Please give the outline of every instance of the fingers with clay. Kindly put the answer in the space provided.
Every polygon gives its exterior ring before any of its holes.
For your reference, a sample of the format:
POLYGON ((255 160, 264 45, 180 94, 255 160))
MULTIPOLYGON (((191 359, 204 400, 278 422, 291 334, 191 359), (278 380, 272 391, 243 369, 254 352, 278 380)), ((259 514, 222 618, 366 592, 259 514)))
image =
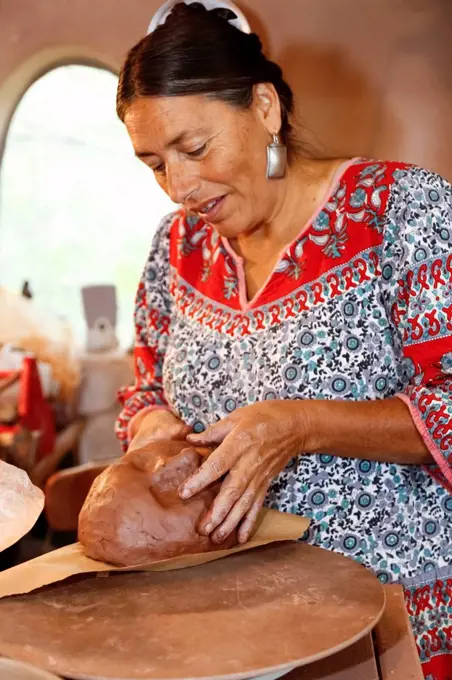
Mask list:
POLYGON ((268 488, 275 476, 281 472, 292 457, 303 452, 305 436, 300 410, 302 402, 280 402, 256 404, 239 409, 229 416, 200 434, 191 434, 187 438, 191 444, 205 446, 218 445, 206 461, 179 489, 181 499, 190 498, 224 477, 221 488, 212 505, 200 522, 198 528, 201 534, 210 535, 212 541, 221 543, 238 527, 238 541, 244 543, 251 537, 268 488))
POLYGON ((167 409, 161 408, 144 413, 137 421, 132 428, 132 439, 128 448, 129 451, 147 446, 155 441, 166 440, 184 440, 188 434, 192 431, 190 427, 183 422, 179 417, 167 409))
POLYGON ((198 448, 200 446, 208 447, 218 444, 222 445, 213 452, 199 470, 197 474, 189 478, 182 487, 180 493, 180 497, 185 500, 196 494, 218 480, 228 472, 233 455, 228 455, 227 447, 222 446, 223 441, 234 428, 234 423, 229 418, 214 425, 210 426, 205 432, 198 434, 189 434, 186 439, 198 448))

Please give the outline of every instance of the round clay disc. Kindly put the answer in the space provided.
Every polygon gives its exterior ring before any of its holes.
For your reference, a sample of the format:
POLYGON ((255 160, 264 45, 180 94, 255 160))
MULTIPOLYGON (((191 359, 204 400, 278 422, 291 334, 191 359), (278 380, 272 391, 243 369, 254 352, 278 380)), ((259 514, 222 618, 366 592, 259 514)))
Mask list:
POLYGON ((0 600, 0 654, 29 662, 71 679, 100 680, 240 679, 281 672, 324 658, 354 643, 372 629, 382 614, 385 598, 382 586, 373 574, 357 563, 340 555, 304 544, 290 543, 270 545, 192 568, 165 572, 115 573, 103 578, 92 576, 52 585, 30 594, 0 600))
POLYGON ((40 489, 33 485, 25 471, 0 460, 0 551, 4 550, 12 545, 25 535, 33 526, 38 518, 44 506, 44 494, 40 489))

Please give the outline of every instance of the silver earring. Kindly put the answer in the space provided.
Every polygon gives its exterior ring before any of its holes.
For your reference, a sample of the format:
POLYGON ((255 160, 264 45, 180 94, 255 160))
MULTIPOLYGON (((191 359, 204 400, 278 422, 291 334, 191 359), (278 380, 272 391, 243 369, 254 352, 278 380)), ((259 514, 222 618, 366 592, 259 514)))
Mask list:
POLYGON ((279 179, 284 178, 287 164, 287 147, 281 142, 278 134, 273 134, 273 142, 267 145, 267 162, 266 177, 269 179, 279 179))

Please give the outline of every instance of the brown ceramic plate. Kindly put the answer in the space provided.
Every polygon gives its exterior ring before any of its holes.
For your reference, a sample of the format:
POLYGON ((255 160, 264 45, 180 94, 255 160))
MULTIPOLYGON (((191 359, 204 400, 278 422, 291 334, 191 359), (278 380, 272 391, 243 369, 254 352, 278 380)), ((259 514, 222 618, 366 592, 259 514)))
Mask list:
POLYGON ((0 654, 25 661, 72 679, 85 680, 176 680, 240 679, 281 672, 324 658, 354 643, 375 626, 384 609, 384 591, 377 578, 362 566, 340 555, 304 544, 291 543, 268 546, 189 569, 155 573, 121 573, 102 578, 92 576, 52 585, 30 594, 0 600, 0 654))

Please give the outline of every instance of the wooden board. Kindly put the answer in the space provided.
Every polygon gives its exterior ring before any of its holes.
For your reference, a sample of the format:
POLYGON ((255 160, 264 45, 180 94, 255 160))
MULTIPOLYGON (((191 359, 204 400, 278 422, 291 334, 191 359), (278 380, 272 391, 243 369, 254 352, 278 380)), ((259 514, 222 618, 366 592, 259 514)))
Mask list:
POLYGON ((386 604, 383 616, 376 628, 374 635, 376 650, 378 656, 381 676, 382 680, 423 680, 424 676, 405 605, 403 590, 401 586, 394 584, 385 587, 386 597, 386 604))
POLYGON ((57 676, 24 663, 13 660, 0 658, 0 680, 60 680, 57 676))

